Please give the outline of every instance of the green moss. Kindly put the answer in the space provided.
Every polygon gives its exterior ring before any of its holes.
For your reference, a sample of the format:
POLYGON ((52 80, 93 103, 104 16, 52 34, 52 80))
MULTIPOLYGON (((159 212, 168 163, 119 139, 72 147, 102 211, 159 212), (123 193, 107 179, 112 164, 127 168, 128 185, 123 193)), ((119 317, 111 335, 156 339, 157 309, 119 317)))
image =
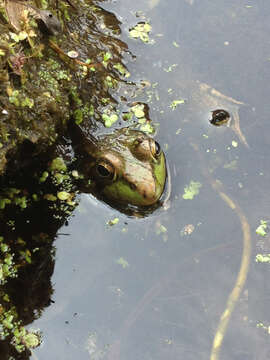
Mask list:
POLYGON ((75 123, 78 125, 83 122, 83 113, 81 109, 76 109, 73 114, 74 115, 75 123))
POLYGON ((34 100, 30 98, 27 97, 25 98, 21 101, 21 105, 22 107, 26 107, 33 108, 34 104, 34 100))
POLYGON ((3 210, 6 206, 6 205, 11 203, 11 200, 7 198, 1 198, 0 196, 0 209, 3 210))
POLYGON ((58 82, 54 76, 54 75, 52 72, 48 71, 48 69, 43 66, 41 66, 42 71, 41 69, 38 73, 38 78, 39 78, 38 82, 40 86, 44 87, 44 83, 46 83, 46 89, 50 91, 54 96, 54 97, 57 102, 61 102, 61 95, 59 87, 58 82), (43 81, 43 85, 42 83, 43 81))
POLYGON ((24 342, 26 347, 29 348, 33 348, 37 347, 40 343, 40 335, 38 333, 30 332, 26 332, 26 333, 23 337, 24 342))
POLYGON ((23 209, 25 209, 27 206, 27 200, 26 196, 22 196, 24 197, 18 197, 14 199, 14 203, 19 206, 23 209))
POLYGON ((65 191, 61 191, 57 193, 57 198, 63 201, 68 200, 70 197, 72 195, 65 191))
POLYGON ((33 108, 34 104, 34 100, 33 99, 26 96, 23 91, 15 90, 14 89, 11 93, 11 94, 9 97, 9 102, 17 107, 24 107, 33 108))
POLYGON ((41 183, 46 181, 49 175, 50 174, 46 171, 44 171, 41 176, 39 180, 41 183))
POLYGON ((81 106, 82 105, 82 101, 79 94, 78 93, 77 89, 74 85, 70 90, 70 94, 73 102, 78 106, 81 106))
POLYGON ((22 259, 26 261, 27 263, 31 264, 32 261, 31 256, 31 252, 27 249, 19 251, 19 253, 22 259))
POLYGON ((14 255, 11 252, 11 250, 9 246, 4 242, 4 238, 0 235, 0 260, 1 258, 0 265, 0 284, 2 285, 6 282, 8 278, 12 278, 16 276, 17 272, 17 268, 14 263, 13 260, 14 255))
POLYGON ((45 194, 44 196, 44 200, 45 199, 49 201, 56 201, 57 199, 58 198, 54 195, 52 194, 45 194))
POLYGON ((7 310, 2 306, 0 316, 0 336, 3 340, 8 337, 12 336, 12 341, 11 341, 15 348, 19 353, 23 352, 25 349, 29 349, 37 347, 41 341, 41 334, 37 331, 29 331, 24 328, 26 327, 21 326, 15 307, 11 307, 11 309, 7 310))
POLYGON ((117 70, 118 70, 119 73, 127 78, 130 77, 130 73, 128 71, 124 66, 123 64, 119 63, 115 64, 112 66, 117 70))
POLYGON ((102 113, 102 119, 104 122, 105 127, 111 127, 118 119, 118 115, 114 113, 110 114, 108 114, 104 113, 103 115, 102 113))
POLYGON ((61 172, 61 171, 65 172, 67 169, 67 167, 63 159, 64 158, 58 157, 54 159, 53 160, 49 168, 50 171, 54 171, 61 172))
POLYGON ((10 96, 9 97, 9 101, 12 105, 13 104, 18 107, 20 106, 19 93, 19 91, 18 90, 14 90, 10 96))
POLYGON ((7 188, 3 190, 0 195, 0 209, 5 209, 6 205, 15 205, 21 208, 21 209, 25 209, 27 206, 28 200, 26 195, 22 195, 22 190, 14 188, 7 188))

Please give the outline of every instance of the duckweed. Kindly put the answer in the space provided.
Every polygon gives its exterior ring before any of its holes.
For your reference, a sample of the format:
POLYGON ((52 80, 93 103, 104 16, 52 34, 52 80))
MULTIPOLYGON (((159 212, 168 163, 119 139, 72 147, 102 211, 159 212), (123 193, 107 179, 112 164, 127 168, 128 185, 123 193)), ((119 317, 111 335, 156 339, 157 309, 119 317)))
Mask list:
POLYGON ((144 104, 138 104, 136 105, 132 107, 131 106, 131 110, 138 119, 141 118, 145 117, 144 106, 144 104))
POLYGON ((64 171, 63 172, 67 171, 67 167, 63 159, 64 158, 59 157, 55 157, 57 158, 53 159, 49 168, 50 171, 55 172, 55 171, 58 172, 64 171))
POLYGON ((257 254, 256 257, 255 261, 261 263, 270 263, 270 254, 257 254))
POLYGON ((118 116, 117 114, 113 114, 109 115, 105 113, 103 114, 102 115, 102 119, 104 122, 105 127, 110 127, 118 120, 118 116))
POLYGON ((114 64, 113 67, 114 68, 117 70, 118 70, 119 73, 127 78, 130 77, 130 73, 128 71, 123 65, 124 64, 118 63, 116 64, 114 64))
POLYGON ((192 200, 194 197, 195 196, 199 194, 199 189, 201 188, 202 184, 199 182, 191 181, 189 185, 187 185, 184 189, 184 194, 182 195, 183 199, 187 199, 192 200))
POLYGON ((115 217, 117 218, 112 219, 107 222, 108 225, 112 226, 118 224, 119 220, 119 218, 115 217))
POLYGON ((23 193, 23 191, 19 189, 13 188, 5 188, 0 194, 0 209, 5 209, 6 205, 8 205, 12 204, 17 206, 21 208, 21 209, 25 209, 27 206, 28 200, 26 196, 27 195, 22 195, 23 193))
POLYGON ((256 230, 256 234, 257 234, 263 237, 267 235, 267 231, 266 231, 268 227, 268 222, 264 220, 260 220, 260 224, 257 228, 256 230))
POLYGON ((0 256, 1 260, 0 265, 0 285, 2 285, 6 282, 8 278, 12 278, 16 276, 17 274, 17 269, 14 265, 14 260, 13 262, 14 254, 11 253, 10 247, 4 242, 4 238, 0 235, 0 256))
POLYGON ((185 100, 181 99, 176 100, 172 101, 171 105, 170 103, 170 108, 173 110, 175 110, 177 106, 178 107, 180 105, 185 103, 185 100))
POLYGON ((115 262, 120 265, 121 265, 123 269, 124 269, 130 266, 127 260, 126 260, 122 257, 121 257, 115 262))
POLYGON ((149 43, 150 40, 149 35, 149 34, 152 29, 151 25, 149 23, 145 22, 141 22, 139 23, 129 30, 129 34, 131 38, 139 39, 145 43, 149 43))

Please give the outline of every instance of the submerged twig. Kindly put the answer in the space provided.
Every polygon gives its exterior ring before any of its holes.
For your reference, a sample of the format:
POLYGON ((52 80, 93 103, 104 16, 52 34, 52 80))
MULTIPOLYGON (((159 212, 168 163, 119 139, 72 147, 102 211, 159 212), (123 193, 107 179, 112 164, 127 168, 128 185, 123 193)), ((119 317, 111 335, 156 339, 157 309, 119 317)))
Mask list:
POLYGON ((50 47, 56 52, 63 61, 78 65, 87 67, 88 69, 95 68, 104 68, 102 64, 100 63, 86 63, 78 59, 74 58, 70 58, 55 42, 50 39, 49 42, 50 47))
MULTIPOLYGON (((119 337, 115 340, 111 346, 110 346, 106 355, 106 360, 116 360, 120 359, 121 345, 123 341, 127 335, 130 329, 138 319, 143 313, 145 309, 161 292, 167 285, 171 282, 175 275, 179 273, 179 263, 170 270, 169 274, 167 274, 149 289, 144 295, 133 310, 129 314, 125 320, 121 328, 119 337)), ((197 258, 207 254, 210 252, 223 248, 231 244, 231 242, 225 244, 219 245, 203 250, 194 253, 183 261, 182 265, 195 258, 197 258)))
MULTIPOLYGON (((213 179, 205 166, 203 166, 202 169, 203 174, 206 178, 212 187, 226 204, 235 212, 239 219, 241 225, 243 236, 242 240, 243 244, 242 256, 240 268, 233 288, 228 298, 226 307, 220 318, 213 342, 211 351, 210 360, 219 360, 219 356, 228 325, 230 319, 239 298, 246 282, 246 280, 249 268, 251 253, 251 242, 250 227, 246 217, 240 206, 225 193, 220 182, 213 179)), ((191 142, 191 145, 198 155, 200 159, 200 163, 204 164, 203 158, 197 144, 191 142)))

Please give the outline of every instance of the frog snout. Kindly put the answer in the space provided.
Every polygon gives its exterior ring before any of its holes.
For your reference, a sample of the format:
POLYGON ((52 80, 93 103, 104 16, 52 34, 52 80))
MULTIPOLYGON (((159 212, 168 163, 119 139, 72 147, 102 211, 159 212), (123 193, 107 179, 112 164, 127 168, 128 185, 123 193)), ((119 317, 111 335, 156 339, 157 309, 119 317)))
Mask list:
POLYGON ((138 188, 139 192, 141 195, 142 196, 144 205, 149 205, 153 204, 159 199, 160 195, 161 194, 157 191, 156 184, 154 183, 144 182, 140 184, 138 188))

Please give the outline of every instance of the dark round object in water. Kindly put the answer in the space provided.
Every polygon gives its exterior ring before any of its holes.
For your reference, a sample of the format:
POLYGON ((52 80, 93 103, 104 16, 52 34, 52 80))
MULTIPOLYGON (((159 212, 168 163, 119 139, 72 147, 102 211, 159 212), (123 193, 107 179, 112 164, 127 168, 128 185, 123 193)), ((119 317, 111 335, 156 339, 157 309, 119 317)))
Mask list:
POLYGON ((227 124, 230 119, 230 115, 229 112, 223 109, 218 109, 213 111, 212 112, 212 118, 210 121, 210 123, 216 126, 221 126, 219 125, 227 124))

